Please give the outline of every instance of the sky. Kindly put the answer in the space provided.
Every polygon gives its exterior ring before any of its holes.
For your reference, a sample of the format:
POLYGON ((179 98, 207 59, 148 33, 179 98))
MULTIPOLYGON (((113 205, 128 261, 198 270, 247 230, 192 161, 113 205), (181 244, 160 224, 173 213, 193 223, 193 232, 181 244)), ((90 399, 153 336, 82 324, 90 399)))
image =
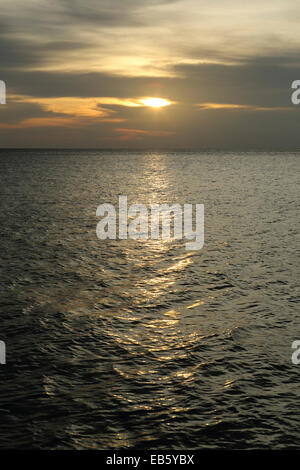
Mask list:
POLYGON ((0 147, 91 148, 184 148, 244 150, 300 150, 300 107, 291 103, 292 82, 300 78, 300 9, 298 0, 254 0, 247 2, 238 0, 67 0, 1 0, 0 25, 0 80, 6 81, 6 105, 0 104, 0 147), (164 106, 156 107, 153 98, 160 99, 164 106))

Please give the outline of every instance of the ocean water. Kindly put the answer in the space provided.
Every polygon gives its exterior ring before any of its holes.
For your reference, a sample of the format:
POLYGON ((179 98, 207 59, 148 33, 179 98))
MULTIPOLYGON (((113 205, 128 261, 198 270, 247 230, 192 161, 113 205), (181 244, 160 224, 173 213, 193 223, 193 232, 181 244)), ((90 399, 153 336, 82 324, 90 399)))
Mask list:
POLYGON ((41 150, 2 150, 0 154, 1 206, 0 216, 1 250, 0 340, 5 341, 7 350, 6 364, 0 366, 0 447, 30 449, 269 449, 300 448, 300 365, 291 363, 292 341, 300 339, 299 293, 299 189, 300 153, 160 152, 41 150), (99 240, 96 235, 97 205, 107 202, 117 204, 119 194, 128 196, 128 203, 203 203, 205 207, 205 244, 202 250, 192 252, 185 249, 185 240, 99 240))

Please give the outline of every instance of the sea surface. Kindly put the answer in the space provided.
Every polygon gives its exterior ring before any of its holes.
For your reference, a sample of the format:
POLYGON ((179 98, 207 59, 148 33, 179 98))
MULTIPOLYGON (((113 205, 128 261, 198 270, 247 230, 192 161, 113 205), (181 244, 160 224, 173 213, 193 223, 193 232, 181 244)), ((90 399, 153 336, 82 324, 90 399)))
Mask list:
POLYGON ((292 363, 292 341, 300 340, 299 289, 299 193, 300 153, 260 153, 200 152, 64 150, 1 150, 0 155, 0 238, 1 248, 0 339, 6 343, 6 365, 0 365, 0 448, 45 449, 300 449, 300 366, 292 363), (129 203, 205 204, 205 245, 200 251, 187 251, 186 240, 99 240, 96 235, 96 208, 103 203, 118 204, 118 195, 126 195, 129 203))

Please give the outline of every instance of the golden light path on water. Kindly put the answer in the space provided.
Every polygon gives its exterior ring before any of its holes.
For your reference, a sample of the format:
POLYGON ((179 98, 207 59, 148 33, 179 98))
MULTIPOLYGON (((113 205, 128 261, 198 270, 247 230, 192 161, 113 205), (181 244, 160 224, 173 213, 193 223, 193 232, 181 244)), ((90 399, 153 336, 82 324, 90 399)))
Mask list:
MULTIPOLYGON (((185 276, 185 272, 191 268, 195 262, 199 262, 199 252, 188 252, 173 240, 143 240, 139 241, 140 251, 133 245, 127 251, 127 259, 129 266, 134 262, 136 270, 143 270, 149 273, 146 277, 131 278, 131 286, 125 288, 125 294, 130 300, 131 309, 130 316, 131 320, 140 323, 140 328, 110 333, 119 344, 125 345, 131 349, 133 345, 142 352, 139 360, 124 364, 120 363, 113 366, 115 372, 127 380, 136 382, 153 390, 149 399, 135 397, 134 402, 131 395, 120 391, 114 397, 130 406, 133 412, 149 411, 163 415, 163 409, 168 409, 168 415, 163 420, 166 427, 170 426, 172 421, 190 409, 181 393, 177 394, 176 390, 192 386, 197 377, 197 370, 207 364, 202 361, 195 362, 192 358, 194 349, 200 346, 213 333, 203 322, 200 329, 198 320, 192 319, 189 313, 192 309, 205 306, 206 302, 215 299, 212 295, 207 298, 196 299, 192 302, 175 303, 173 308, 160 312, 166 293, 171 291, 175 293, 181 289, 177 286, 185 276), (149 364, 142 357, 153 357, 149 364), (175 363, 182 363, 181 367, 173 369, 175 363), (141 318, 140 309, 144 309, 141 318)), ((145 171, 140 176, 140 197, 145 198, 148 205, 161 202, 172 203, 176 194, 165 155, 156 153, 145 158, 145 171)), ((124 434, 115 441, 125 445, 131 440, 124 434)), ((229 387, 233 380, 225 379, 224 387, 229 387)), ((215 421, 221 422, 220 418, 216 416, 215 421)))

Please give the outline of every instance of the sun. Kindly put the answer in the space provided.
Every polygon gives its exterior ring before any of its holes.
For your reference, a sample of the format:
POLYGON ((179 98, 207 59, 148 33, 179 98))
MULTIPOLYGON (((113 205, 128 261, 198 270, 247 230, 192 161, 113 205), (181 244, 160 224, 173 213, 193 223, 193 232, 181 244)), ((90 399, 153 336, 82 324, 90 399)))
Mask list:
POLYGON ((148 97, 150 98, 147 98, 140 100, 142 104, 143 103, 146 106, 157 108, 159 108, 167 106, 171 104, 168 100, 160 98, 154 98, 148 97))

